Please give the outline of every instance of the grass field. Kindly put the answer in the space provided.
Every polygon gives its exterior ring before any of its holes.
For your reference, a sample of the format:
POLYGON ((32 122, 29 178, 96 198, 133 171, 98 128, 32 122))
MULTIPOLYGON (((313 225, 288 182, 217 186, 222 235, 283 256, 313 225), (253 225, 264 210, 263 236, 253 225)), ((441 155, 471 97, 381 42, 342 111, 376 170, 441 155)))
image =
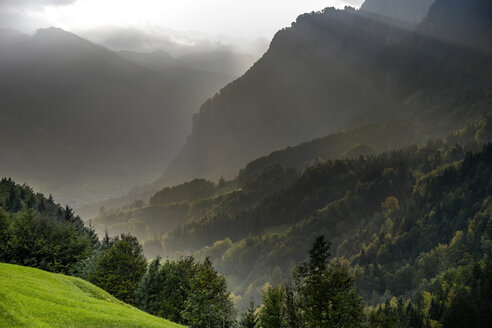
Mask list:
POLYGON ((36 269, 14 265, 0 263, 0 327, 61 327, 65 328, 78 327, 156 327, 175 328, 184 327, 150 315, 119 301, 103 290, 83 280, 77 278, 51 273, 36 269))

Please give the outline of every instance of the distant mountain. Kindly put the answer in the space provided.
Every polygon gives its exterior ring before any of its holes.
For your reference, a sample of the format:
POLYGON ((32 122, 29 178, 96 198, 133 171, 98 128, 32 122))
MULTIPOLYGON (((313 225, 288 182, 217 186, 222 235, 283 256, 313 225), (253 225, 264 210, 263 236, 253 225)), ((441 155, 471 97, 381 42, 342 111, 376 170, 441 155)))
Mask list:
POLYGON ((29 36, 18 31, 11 29, 0 29, 0 42, 5 45, 12 43, 15 43, 25 41, 29 38, 29 36))
POLYGON ((255 56, 227 51, 221 51, 199 52, 183 55, 177 58, 181 62, 193 68, 200 70, 235 76, 241 76, 252 66, 257 59, 255 56))
MULTIPOLYGON (((197 110, 204 101, 214 95, 223 87, 235 79, 243 73, 232 67, 223 67, 224 73, 206 70, 210 67, 206 66, 197 68, 171 56, 167 53, 161 50, 148 53, 140 53, 129 51, 122 51, 117 54, 136 63, 152 70, 173 81, 179 88, 197 96, 196 98, 197 102, 192 106, 197 110)), ((196 54, 197 61, 201 54, 196 54)))
POLYGON ((491 99, 490 90, 492 83, 490 79, 491 55, 482 49, 470 48, 448 40, 480 35, 491 35, 489 27, 478 15, 489 17, 477 10, 465 10, 480 7, 487 13, 489 4, 481 0, 463 1, 459 11, 452 9, 454 1, 437 1, 422 24, 410 30, 352 9, 343 10, 327 9, 319 13, 301 15, 291 27, 278 32, 274 38, 267 53, 243 76, 221 90, 219 94, 205 102, 193 120, 193 131, 182 151, 158 181, 161 186, 200 177, 215 180, 222 176, 231 178, 236 171, 250 160, 279 148, 295 144, 336 131, 342 127, 365 123, 380 123, 397 118, 409 118, 424 129, 427 137, 439 137, 490 110, 491 99), (435 27, 445 22, 453 12, 458 14, 463 10, 470 14, 462 20, 468 22, 440 32, 435 27))
POLYGON ((366 0, 361 7, 361 10, 386 18, 401 22, 416 24, 421 22, 427 15, 428 11, 434 0, 366 0))
MULTIPOLYGON (((167 76, 161 72, 135 63, 99 46, 93 44, 71 33, 55 28, 39 30, 32 38, 11 30, 1 30, 0 38, 0 138, 2 145, 0 167, 3 176, 11 176, 19 181, 28 181, 42 191, 50 190, 62 201, 76 206, 81 202, 119 195, 134 186, 153 179, 178 152, 191 128, 191 117, 203 100, 213 94, 212 87, 217 89, 233 79, 217 74, 207 74, 210 79, 198 71, 196 79, 187 83, 175 81, 180 74, 177 70, 167 76)), ((194 71, 187 69, 183 71, 183 80, 193 78, 194 71)))
POLYGON ((117 53, 121 56, 142 65, 156 70, 159 69, 165 69, 178 66, 184 67, 184 65, 181 65, 176 59, 166 52, 161 50, 157 50, 152 52, 142 53, 131 51, 124 50, 117 53))

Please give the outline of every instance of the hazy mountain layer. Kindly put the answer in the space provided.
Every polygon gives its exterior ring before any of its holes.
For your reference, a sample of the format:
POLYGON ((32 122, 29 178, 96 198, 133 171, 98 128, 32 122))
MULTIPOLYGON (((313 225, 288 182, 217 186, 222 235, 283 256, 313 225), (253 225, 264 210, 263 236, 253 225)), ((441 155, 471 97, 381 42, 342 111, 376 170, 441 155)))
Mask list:
MULTIPOLYGON (((375 154, 407 145, 419 139, 419 133, 414 126, 407 121, 390 122, 384 126, 371 125, 340 132, 274 152, 266 156, 261 157, 249 163, 239 171, 239 175, 234 180, 227 182, 223 181, 215 185, 211 182, 206 183, 200 179, 170 188, 166 188, 153 195, 148 203, 140 200, 117 209, 107 208, 91 221, 98 233, 102 234, 106 231, 111 235, 116 235, 122 233, 131 233, 135 235, 142 241, 148 241, 158 235, 168 233, 194 219, 199 219, 216 210, 223 211, 227 208, 234 208, 240 204, 245 205, 242 200, 237 201, 234 193, 224 197, 219 197, 212 203, 207 201, 202 203, 201 199, 221 194, 241 188, 251 189, 251 185, 246 187, 247 181, 261 178, 255 177, 266 167, 273 167, 278 165, 301 172, 326 160, 355 158, 375 154), (200 193, 199 197, 190 197, 205 188, 209 193, 200 193), (162 195, 174 193, 178 194, 166 200, 162 195)), ((278 177, 273 181, 263 183, 272 185, 268 191, 262 191, 261 194, 269 193, 280 188, 287 181, 280 181, 278 177)), ((252 195, 238 198, 252 199, 252 195)), ((179 251, 179 247, 173 249, 179 251)))
POLYGON ((134 54, 123 57, 60 29, 51 28, 39 31, 32 37, 10 30, 0 30, 0 142, 2 143, 0 167, 2 176, 11 176, 19 181, 26 181, 43 191, 49 190, 62 201, 73 205, 126 193, 132 187, 153 180, 178 152, 190 132, 192 114, 198 110, 200 104, 227 83, 233 80, 232 76, 193 69, 171 59, 172 64, 165 67, 166 58, 157 54, 134 54))
POLYGON ((254 56, 226 51, 212 51, 210 52, 200 52, 183 55, 177 58, 181 62, 193 68, 205 71, 228 75, 239 76, 243 75, 253 64, 258 59, 254 56))
MULTIPOLYGON (((162 75, 171 80, 181 89, 196 96, 196 103, 192 106, 197 110, 204 101, 214 95, 223 87, 245 72, 248 69, 244 67, 225 67, 219 72, 211 70, 211 67, 205 62, 201 65, 184 61, 179 58, 175 58, 162 51, 157 51, 149 53, 139 53, 128 51, 120 51, 119 55, 162 75)), ((214 58, 212 54, 203 54, 208 59, 220 62, 221 58, 225 56, 230 56, 232 61, 236 56, 232 53, 225 53, 214 58)), ((201 53, 194 54, 197 59, 200 58, 201 53)))

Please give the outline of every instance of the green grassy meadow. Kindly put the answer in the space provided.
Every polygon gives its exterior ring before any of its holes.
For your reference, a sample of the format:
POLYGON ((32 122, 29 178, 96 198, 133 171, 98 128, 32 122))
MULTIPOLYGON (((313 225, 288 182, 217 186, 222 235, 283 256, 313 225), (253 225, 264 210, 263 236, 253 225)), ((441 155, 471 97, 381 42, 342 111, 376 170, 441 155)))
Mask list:
POLYGON ((177 328, 182 326, 148 314, 141 311, 116 299, 103 290, 81 279, 64 275, 51 273, 36 269, 15 265, 0 263, 0 327, 61 327, 65 328, 78 327, 154 327, 177 328))

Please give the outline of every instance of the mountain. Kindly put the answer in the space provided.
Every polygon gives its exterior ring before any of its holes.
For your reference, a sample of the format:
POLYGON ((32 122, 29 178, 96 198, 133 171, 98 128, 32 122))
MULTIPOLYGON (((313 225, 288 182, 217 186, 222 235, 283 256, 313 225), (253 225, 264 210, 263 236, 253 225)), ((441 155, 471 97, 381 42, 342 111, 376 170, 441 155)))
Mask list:
MULTIPOLYGON (((181 90, 185 90, 191 94, 196 95, 196 104, 193 104, 193 108, 198 109, 205 100, 211 97, 219 90, 226 85, 231 82, 243 73, 232 67, 222 66, 222 70, 224 73, 207 70, 211 68, 207 64, 208 54, 202 54, 207 57, 201 65, 195 68, 196 63, 190 64, 179 59, 176 59, 167 53, 161 50, 147 53, 140 53, 128 51, 122 51, 117 54, 131 61, 148 68, 174 82, 181 90)), ((197 62, 201 57, 202 53, 196 53, 192 55, 187 55, 191 58, 193 56, 197 62)))
POLYGON ((487 112, 490 107, 490 81, 491 57, 488 51, 467 46, 449 40, 468 39, 462 36, 472 33, 470 39, 480 35, 487 42, 490 30, 487 20, 489 2, 478 0, 460 2, 462 7, 453 8, 453 2, 436 1, 424 21, 413 29, 405 28, 352 9, 338 10, 327 8, 323 12, 301 15, 290 28, 279 31, 275 36, 266 54, 244 75, 224 88, 215 96, 205 102, 193 120, 193 130, 181 152, 159 180, 159 185, 170 185, 198 177, 216 180, 220 177, 231 178, 240 167, 257 157, 277 149, 325 135, 344 127, 369 123, 382 123, 399 118, 408 118, 422 128, 427 137, 440 137, 487 112), (464 11, 470 14, 464 18, 468 25, 459 24, 448 29, 436 27, 453 21, 452 17, 464 11))
POLYGON ((486 244, 478 241, 492 237, 484 228, 490 211, 490 174, 492 148, 483 146, 492 141, 492 118, 488 115, 441 140, 430 140, 422 145, 415 145, 378 154, 380 147, 388 147, 384 142, 411 137, 412 129, 405 130, 403 122, 390 124, 384 128, 372 126, 337 134, 272 153, 248 164, 234 180, 214 183, 199 179, 157 192, 148 203, 138 202, 121 209, 108 211, 93 220, 96 230, 106 229, 112 234, 131 231, 142 239, 147 256, 174 256, 191 253, 200 258, 209 257, 220 272, 226 274, 233 292, 238 296, 239 308, 245 307, 252 296, 258 302, 264 285, 283 282, 295 264, 302 260, 310 239, 322 233, 332 241, 333 255, 351 264, 357 275, 357 289, 367 303, 378 304, 393 296, 406 297, 427 286, 420 280, 423 274, 428 279, 438 279, 439 274, 460 265, 459 258, 478 259, 486 253, 486 244), (474 227, 465 244, 456 241, 467 226, 474 227), (429 266, 437 254, 443 257, 441 265, 433 269, 429 266), (393 214, 386 208, 391 205, 399 208, 393 214), (472 245, 476 245, 472 254, 467 258, 472 245), (342 160, 333 160, 338 157, 348 157, 342 160), (386 141, 381 135, 391 136, 386 141), (356 143, 362 139, 369 143, 356 143), (350 148, 350 140, 356 144, 350 148))
POLYGON ((0 29, 0 42, 3 44, 14 44, 20 42, 25 41, 30 38, 29 37, 29 36, 16 30, 10 29, 0 29))
POLYGON ((302 260, 302 255, 306 250, 305 241, 321 234, 332 241, 332 256, 351 264, 357 278, 357 289, 368 303, 376 304, 392 297, 412 297, 418 289, 424 290, 443 273, 460 265, 468 266, 473 260, 479 260, 490 251, 490 224, 490 175, 492 149, 490 145, 474 154, 466 154, 467 149, 454 146, 441 148, 435 144, 420 149, 416 147, 381 155, 377 157, 351 161, 327 162, 309 171, 278 195, 274 195, 236 216, 219 215, 203 222, 192 222, 182 231, 176 231, 176 235, 168 238, 182 245, 192 245, 207 233, 230 230, 226 237, 208 242, 208 247, 201 248, 201 256, 209 256, 219 270, 227 275, 235 288, 234 292, 247 299, 259 296, 262 287, 267 283, 279 283, 286 278, 294 265, 302 260), (224 230, 217 230, 214 221, 224 230))
POLYGON ((148 254, 167 256, 192 252, 199 258, 209 257, 220 272, 226 274, 234 293, 242 296, 242 307, 252 297, 258 300, 264 285, 283 282, 295 264, 301 261, 307 249, 306 241, 322 233, 332 242, 333 255, 351 264, 357 276, 357 289, 368 303, 377 304, 393 296, 407 297, 426 284, 422 277, 433 279, 443 272, 460 264, 460 259, 479 259, 487 252, 488 242, 480 242, 492 238, 485 226, 489 220, 491 191, 490 180, 492 145, 482 146, 492 140, 492 119, 488 116, 441 140, 430 141, 422 146, 411 146, 377 155, 362 156, 355 159, 321 161, 294 175, 280 165, 265 162, 249 172, 241 171, 233 190, 226 189, 221 193, 188 202, 169 203, 165 206, 188 206, 190 214, 185 224, 153 241, 146 241, 145 247, 148 254), (437 268, 431 265, 438 253, 444 257, 437 268), (466 237, 460 233, 472 230, 466 237))
POLYGON ((434 0, 367 0, 361 5, 361 10, 380 16, 383 18, 389 18, 398 22, 417 24, 421 22, 427 15, 428 11, 434 0))
POLYGON ((165 165, 177 154, 190 130, 191 117, 202 101, 213 94, 212 88, 219 88, 233 78, 216 74, 206 74, 188 69, 183 70, 182 81, 174 81, 181 73, 175 69, 171 75, 135 63, 113 52, 89 42, 71 33, 55 28, 39 30, 32 38, 11 30, 1 30, 0 39, 0 138, 2 145, 0 165, 2 175, 12 177, 19 181, 27 181, 38 189, 44 191, 49 190, 62 201, 76 206, 82 203, 125 193, 133 186, 155 179, 165 165))
POLYGON ((81 279, 47 272, 37 269, 8 264, 0 263, 0 308, 2 312, 2 319, 0 323, 0 327, 18 327, 23 326, 38 327, 162 327, 177 328, 181 326, 160 318, 155 317, 137 309, 118 300, 103 290, 81 279))
POLYGON ((228 75, 239 76, 243 75, 254 63, 258 59, 254 56, 225 50, 217 50, 219 51, 199 52, 191 53, 180 56, 176 59, 190 67, 200 70, 228 75))
POLYGON ((490 1, 482 0, 463 1, 455 0, 449 0, 445 2, 442 0, 436 0, 430 8, 428 16, 424 20, 420 29, 421 33, 426 33, 432 37, 452 43, 478 50, 490 54, 492 50, 492 37, 489 35, 492 28, 492 5, 490 1))
POLYGON ((460 2, 437 0, 429 10, 427 17, 412 31, 350 9, 342 11, 331 9, 300 17, 292 27, 277 34, 267 54, 246 73, 204 104, 194 119, 194 130, 183 151, 163 177, 162 183, 186 178, 191 182, 165 189, 151 197, 149 203, 139 202, 123 209, 102 213, 95 224, 139 233, 145 239, 160 230, 161 236, 145 242, 146 254, 168 256, 193 253, 200 258, 209 257, 221 272, 227 275, 234 292, 244 304, 252 297, 258 300, 264 287, 282 282, 306 252, 306 241, 322 233, 332 242, 333 257, 353 267, 358 291, 369 304, 377 304, 396 297, 410 298, 421 292, 438 293, 436 286, 445 285, 444 276, 468 268, 485 258, 490 246, 490 188, 492 125, 490 115, 492 85, 490 79, 491 68, 489 2, 478 0, 460 2), (337 130, 311 141, 284 148, 314 134, 337 130), (206 193, 196 196, 193 191, 203 185, 210 186, 206 193), (215 183, 193 178, 205 177, 216 181, 221 175, 227 178, 215 183), (247 162, 256 152, 263 153, 247 162), (307 105, 301 108, 300 99, 307 105))

